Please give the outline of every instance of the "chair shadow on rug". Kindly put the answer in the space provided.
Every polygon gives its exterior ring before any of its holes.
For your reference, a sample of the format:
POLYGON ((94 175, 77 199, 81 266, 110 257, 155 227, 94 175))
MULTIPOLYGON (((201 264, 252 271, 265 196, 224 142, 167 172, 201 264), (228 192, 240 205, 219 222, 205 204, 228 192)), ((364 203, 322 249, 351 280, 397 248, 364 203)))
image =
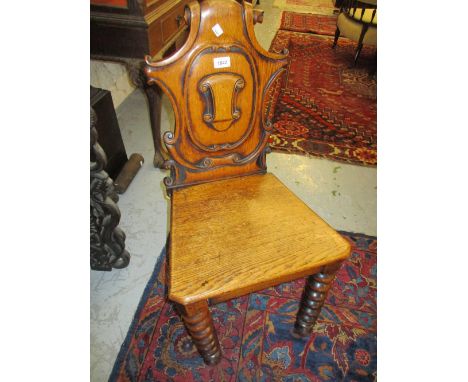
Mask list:
POLYGON ((222 352, 214 327, 209 306, 286 282, 308 276, 293 329, 297 335, 308 336, 311 332, 340 264, 350 256, 350 244, 298 198, 272 174, 266 171, 267 142, 273 124, 264 117, 269 114, 263 108, 267 90, 283 71, 287 63, 286 55, 266 52, 256 41, 253 27, 256 16, 250 3, 231 0, 207 0, 189 3, 185 17, 190 29, 186 42, 176 54, 155 63, 147 56, 145 70, 149 83, 158 83, 171 101, 175 117, 175 132, 166 132, 163 138, 170 158, 164 163, 171 173, 164 181, 171 200, 170 237, 168 248, 168 271, 169 299, 177 304, 188 333, 207 365, 215 365, 220 361, 222 352))

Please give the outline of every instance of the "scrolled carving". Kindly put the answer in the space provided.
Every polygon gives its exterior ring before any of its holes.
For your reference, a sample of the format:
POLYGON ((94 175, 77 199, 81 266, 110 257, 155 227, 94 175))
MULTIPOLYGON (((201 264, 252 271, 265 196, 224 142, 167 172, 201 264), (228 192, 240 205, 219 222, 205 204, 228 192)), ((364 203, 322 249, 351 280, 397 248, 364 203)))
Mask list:
POLYGON ((166 187, 171 187, 174 183, 174 176, 170 176, 168 177, 164 177, 163 182, 166 187))
MULTIPOLYGON (((171 180, 166 181, 167 187, 171 189, 215 180, 266 172, 266 163, 264 158, 265 148, 272 126, 264 121, 262 106, 266 98, 266 90, 287 64, 287 57, 266 51, 256 41, 254 29, 254 14, 252 4, 245 2, 211 0, 207 2, 190 2, 186 16, 190 15, 190 26, 189 34, 183 46, 171 56, 155 62, 147 56, 145 71, 149 84, 156 83, 167 95, 174 109, 175 126, 173 135, 165 135, 164 140, 170 159, 175 162, 171 168, 171 180), (223 31, 222 36, 216 36, 212 29, 215 24, 222 25, 223 31), (214 13, 210 8, 217 8, 214 13), (228 17, 232 22, 226 23, 228 17)), ((257 11, 256 22, 262 16, 257 11)))
POLYGON ((210 83, 205 82, 201 82, 199 86, 199 89, 203 97, 205 104, 205 111, 203 114, 203 120, 209 124, 211 127, 211 122, 213 122, 214 118, 214 102, 213 95, 210 83))
POLYGON ((211 158, 205 157, 200 161, 196 163, 196 166, 200 168, 208 168, 213 166, 214 164, 213 160, 211 158))
POLYGON ((241 114, 239 109, 237 105, 237 98, 240 91, 241 90, 245 87, 245 83, 244 79, 240 78, 235 82, 232 103, 232 115, 235 120, 239 119, 241 114))
POLYGON ((170 170, 170 176, 164 178, 163 181, 166 187, 169 187, 173 185, 175 177, 176 165, 174 161, 172 160, 166 160, 163 165, 164 168, 168 170, 170 170))
POLYGON ((209 91, 210 89, 210 85, 207 83, 202 82, 202 84, 201 82, 199 88, 202 93, 205 93, 209 91))
POLYGON ((166 131, 163 136, 163 138, 164 142, 168 145, 174 145, 176 142, 176 138, 172 131, 166 131))
POLYGON ((130 257, 129 253, 125 250, 125 234, 118 226, 120 219, 120 211, 117 205, 118 197, 114 189, 113 181, 104 170, 107 160, 105 153, 102 148, 97 142, 98 136, 95 126, 98 118, 91 107, 91 150, 92 158, 90 162, 90 251, 91 268, 95 270, 105 270, 109 271, 113 268, 125 268, 129 263, 130 257))
POLYGON ((225 165, 236 164, 243 163, 241 162, 247 158, 238 153, 231 153, 225 156, 217 157, 205 157, 200 161, 196 163, 196 167, 202 169, 206 169, 210 168, 221 167, 225 165))
POLYGON ((272 120, 268 120, 265 122, 264 129, 267 131, 271 131, 273 129, 273 125, 271 121, 272 120))
POLYGON ((241 78, 237 80, 235 84, 235 89, 238 90, 243 89, 245 87, 245 83, 244 79, 241 78))
POLYGON ((238 153, 233 153, 231 157, 232 157, 232 159, 233 163, 240 163, 242 161, 243 157, 238 153))

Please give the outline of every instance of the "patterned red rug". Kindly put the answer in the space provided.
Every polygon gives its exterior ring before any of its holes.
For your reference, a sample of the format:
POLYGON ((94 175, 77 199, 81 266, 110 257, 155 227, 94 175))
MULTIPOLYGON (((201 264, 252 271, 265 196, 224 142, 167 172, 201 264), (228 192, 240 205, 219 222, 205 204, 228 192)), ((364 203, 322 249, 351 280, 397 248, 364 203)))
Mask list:
POLYGON ((329 37, 279 30, 272 43, 270 50, 278 53, 284 48, 288 48, 290 61, 287 74, 275 84, 271 92, 273 100, 269 114, 272 118, 274 130, 270 140, 272 150, 302 154, 307 154, 350 163, 373 166, 377 164, 377 85, 376 76, 371 74, 376 66, 376 49, 364 45, 357 66, 353 68, 353 60, 356 44, 348 39, 340 39, 336 49, 331 49, 333 39, 329 37))
POLYGON ((166 298, 165 276, 165 254, 162 255, 146 288, 111 375, 110 381, 201 381, 361 381, 376 381, 376 259, 377 238, 351 233, 341 233, 353 244, 352 256, 343 264, 331 289, 313 332, 310 338, 297 338, 291 334, 304 280, 288 283, 224 303, 213 306, 212 311, 214 322, 223 351, 222 361, 215 367, 206 366, 193 346, 180 319, 166 298))
POLYGON ((337 16, 322 15, 316 14, 308 14, 284 11, 282 14, 280 29, 290 31, 310 33, 334 36, 336 29, 337 16))

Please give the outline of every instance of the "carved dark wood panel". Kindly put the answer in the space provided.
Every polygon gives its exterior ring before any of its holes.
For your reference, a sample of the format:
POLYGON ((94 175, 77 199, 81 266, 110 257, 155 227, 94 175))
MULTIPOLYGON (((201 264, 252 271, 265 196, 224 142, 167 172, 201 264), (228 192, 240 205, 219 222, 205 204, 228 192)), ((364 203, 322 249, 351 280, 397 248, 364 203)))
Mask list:
POLYGON ((265 156, 271 123, 264 118, 263 105, 268 89, 287 63, 286 56, 267 52, 256 41, 253 26, 258 17, 249 2, 241 4, 233 0, 223 1, 223 5, 213 12, 214 6, 221 0, 207 0, 200 3, 192 1, 186 11, 186 16, 190 29, 186 43, 173 55, 155 63, 147 56, 145 70, 149 83, 157 83, 168 96, 174 109, 176 127, 174 132, 165 132, 164 139, 170 158, 164 165, 171 170, 171 175, 164 180, 168 189, 220 179, 266 172, 265 156), (242 20, 234 22, 228 20, 242 20))
POLYGON ((90 102, 91 106, 96 113, 98 118, 95 126, 99 136, 99 143, 106 154, 107 162, 105 170, 112 179, 116 179, 124 166, 128 159, 127 155, 121 134, 113 103, 110 91, 90 86, 90 102))
POLYGON ((113 181, 104 170, 107 161, 105 153, 97 141, 98 136, 96 126, 97 116, 91 107, 91 151, 90 174, 90 244, 91 268, 95 270, 104 270, 109 271, 113 268, 125 268, 129 263, 130 257, 129 253, 125 250, 125 233, 118 226, 121 214, 117 205, 118 197, 114 190, 113 181))

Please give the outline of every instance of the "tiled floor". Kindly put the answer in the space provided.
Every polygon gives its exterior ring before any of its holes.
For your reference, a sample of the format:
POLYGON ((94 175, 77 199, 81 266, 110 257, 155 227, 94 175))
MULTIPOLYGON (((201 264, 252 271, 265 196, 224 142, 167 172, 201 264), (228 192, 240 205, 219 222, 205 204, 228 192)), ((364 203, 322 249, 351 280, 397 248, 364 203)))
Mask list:
MULTIPOLYGON (((168 234, 168 203, 162 183, 165 172, 152 167, 153 149, 146 100, 140 91, 136 90, 117 108, 117 115, 128 155, 137 151, 145 157, 145 163, 124 195, 120 197, 119 205, 122 215, 120 226, 127 235, 126 246, 131 255, 130 263, 127 268, 110 272, 91 272, 91 378, 93 382, 107 381, 117 354, 124 339, 138 303, 168 234)), ((320 159, 287 154, 270 153, 267 162, 269 171, 274 173, 304 201, 336 229, 376 235, 376 169, 351 165, 320 159)), ((257 37, 262 46, 267 49, 279 25, 281 9, 271 7, 273 0, 261 0, 261 9, 265 10, 264 23, 256 26, 257 37)), ((171 108, 168 101, 164 98, 162 122, 162 129, 166 131, 173 121, 171 108)))

